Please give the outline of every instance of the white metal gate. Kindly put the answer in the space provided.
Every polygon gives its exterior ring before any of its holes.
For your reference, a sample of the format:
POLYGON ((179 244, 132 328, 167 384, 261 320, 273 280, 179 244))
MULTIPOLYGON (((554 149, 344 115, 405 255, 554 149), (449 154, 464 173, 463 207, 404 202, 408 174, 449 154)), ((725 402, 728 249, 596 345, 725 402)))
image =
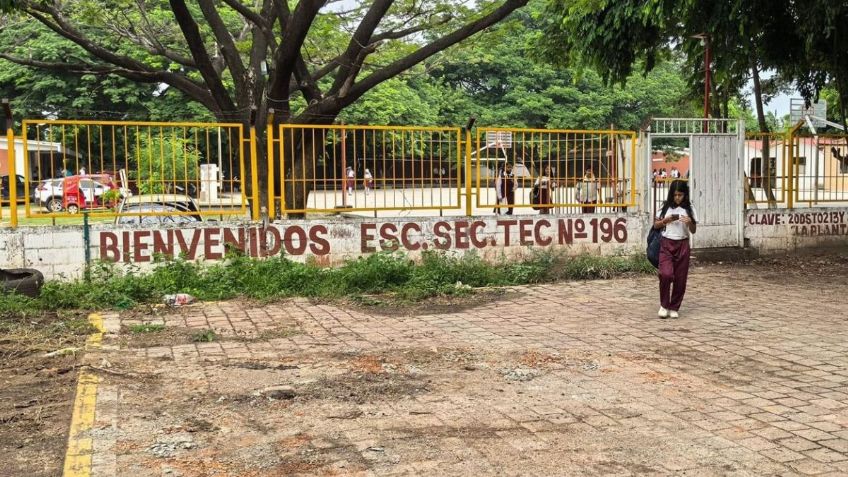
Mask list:
MULTIPOLYGON (((699 217, 698 229, 692 240, 692 248, 743 247, 744 191, 742 176, 744 139, 744 122, 736 120, 669 119, 654 119, 649 137, 688 138, 690 158, 689 175, 691 199, 699 217)), ((649 147, 648 168, 651 164, 649 147)))

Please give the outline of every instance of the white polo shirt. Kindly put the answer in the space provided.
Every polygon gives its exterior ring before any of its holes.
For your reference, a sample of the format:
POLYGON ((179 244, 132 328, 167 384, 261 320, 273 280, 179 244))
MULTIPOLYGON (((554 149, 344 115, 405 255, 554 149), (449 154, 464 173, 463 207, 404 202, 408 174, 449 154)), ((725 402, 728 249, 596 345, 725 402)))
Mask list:
MULTIPOLYGON (((678 220, 669 223, 661 233, 662 237, 674 240, 682 240, 687 239, 691 236, 687 225, 678 220)), ((680 207, 671 207, 666 211, 666 216, 677 214, 681 216, 688 216, 688 214, 684 208, 680 207)), ((698 215, 693 205, 692 208, 692 217, 697 224, 698 221, 698 215)), ((657 219, 661 219, 660 215, 663 209, 660 209, 657 214, 657 219)))

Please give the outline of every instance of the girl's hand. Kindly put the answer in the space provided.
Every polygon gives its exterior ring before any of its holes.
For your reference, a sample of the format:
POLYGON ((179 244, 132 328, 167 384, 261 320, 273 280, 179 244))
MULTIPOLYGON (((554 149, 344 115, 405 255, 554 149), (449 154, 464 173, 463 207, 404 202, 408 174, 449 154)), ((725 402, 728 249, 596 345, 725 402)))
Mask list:
POLYGON ((692 223, 692 221, 690 217, 686 216, 681 216, 679 219, 683 224, 688 225, 692 223))

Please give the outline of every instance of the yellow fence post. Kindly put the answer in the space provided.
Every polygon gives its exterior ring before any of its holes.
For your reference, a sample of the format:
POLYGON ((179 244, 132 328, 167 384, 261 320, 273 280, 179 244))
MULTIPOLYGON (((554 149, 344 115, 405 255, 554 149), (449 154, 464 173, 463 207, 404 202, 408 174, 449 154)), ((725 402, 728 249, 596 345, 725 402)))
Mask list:
POLYGON ((5 115, 7 144, 7 156, 8 166, 9 188, 10 218, 11 227, 16 228, 18 224, 17 207, 17 185, 16 162, 14 140, 13 119, 8 99, 2 99, 3 107, 5 115))
MULTIPOLYGON (((280 193, 281 195, 281 216, 287 214, 286 193, 285 168, 285 147, 284 143, 285 133, 285 129, 281 123, 278 130, 279 134, 279 176, 281 187, 280 193)), ((270 180, 275 180, 272 176, 270 180)))
POLYGON ((252 219, 257 222, 260 218, 259 192, 258 177, 257 139, 256 124, 251 120, 250 129, 250 147, 251 175, 252 197, 252 219))
POLYGON ((275 204, 275 187, 274 164, 274 110, 269 108, 266 128, 267 156, 268 171, 266 176, 268 181, 267 194, 268 212, 269 219, 273 221, 276 217, 275 204))
MULTIPOLYGON (((635 207, 637 203, 636 198, 637 193, 636 189, 637 163, 641 157, 637 155, 637 137, 636 132, 631 132, 631 159, 630 188, 630 199, 627 203, 627 207, 635 207)), ((643 167, 640 162, 637 167, 643 167)))
POLYGON ((471 122, 466 129, 465 140, 466 144, 465 151, 464 167, 465 175, 466 203, 466 216, 472 216, 471 178, 471 134, 470 130, 471 122))
POLYGON ((789 130, 788 148, 789 146, 789 196, 787 200, 787 205, 790 209, 794 208, 794 203, 796 187, 796 179, 798 179, 797 169, 795 166, 795 134, 803 123, 803 121, 800 121, 789 130))

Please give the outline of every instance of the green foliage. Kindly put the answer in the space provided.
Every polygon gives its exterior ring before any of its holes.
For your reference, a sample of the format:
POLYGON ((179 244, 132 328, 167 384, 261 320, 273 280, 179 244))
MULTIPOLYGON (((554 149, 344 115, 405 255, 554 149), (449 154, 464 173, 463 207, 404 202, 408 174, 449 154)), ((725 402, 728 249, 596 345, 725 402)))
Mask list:
POLYGON ((402 79, 394 78, 379 85, 367 93, 355 103, 341 112, 340 119, 349 124, 376 125, 390 125, 394 124, 407 125, 420 125, 429 126, 437 123, 437 112, 428 98, 423 97, 424 91, 418 90, 412 85, 402 79))
MULTIPOLYGON (((324 268, 311 263, 301 264, 282 257, 260 260, 234 254, 223 262, 205 266, 198 263, 178 259, 158 262, 152 271, 143 274, 134 269, 122 272, 112 265, 101 263, 91 268, 90 281, 46 282, 39 299, 30 299, 14 294, 0 295, 0 315, 24 317, 45 310, 77 310, 124 309, 139 304, 159 301, 165 294, 188 293, 202 300, 224 300, 240 296, 257 299, 268 299, 298 296, 322 298, 333 298, 394 293, 406 299, 417 300, 432 296, 469 293, 472 288, 529 284, 562 280, 608 278, 627 273, 654 273, 653 267, 641 256, 611 257, 582 256, 571 257, 547 251, 535 252, 524 261, 505 261, 492 265, 473 254, 457 257, 431 251, 424 253, 419 264, 400 253, 385 252, 350 261, 338 268, 324 268)), ((153 332, 157 325, 141 325, 135 332, 153 332)))
MULTIPOLYGON (((163 93, 157 93, 158 84, 138 83, 118 76, 75 73, 69 70, 39 69, 0 59, 0 96, 10 99, 16 117, 35 118, 49 115, 65 119, 102 119, 163 120, 175 121, 179 120, 209 118, 209 114, 198 104, 172 88, 163 93)), ((47 62, 56 62, 68 59, 85 57, 86 52, 71 42, 58 36, 39 23, 21 15, 9 15, 0 19, 0 43, 8 45, 4 52, 21 58, 37 58, 47 62)))
MULTIPOLYGON (((684 100, 688 90, 679 64, 671 64, 646 77, 634 74, 625 88, 605 88, 600 75, 571 67, 554 66, 536 56, 536 40, 544 35, 541 28, 547 21, 537 1, 495 26, 406 71, 403 75, 384 81, 341 111, 338 118, 349 124, 367 124, 461 126, 472 116, 478 117, 478 124, 511 126, 563 128, 607 128, 611 123, 621 128, 635 129, 649 116, 688 114, 690 105, 684 100)), ((204 106, 190 100, 173 86, 162 91, 162 83, 144 84, 113 76, 42 70, 0 60, 0 92, 13 99, 14 110, 23 117, 39 117, 47 113, 64 118, 152 120, 156 121, 209 120, 214 117, 204 106)), ((145 4, 144 16, 134 3, 86 0, 69 4, 66 14, 100 43, 151 67, 200 80, 198 73, 115 34, 146 25, 139 37, 149 36, 154 31, 156 40, 174 53, 190 56, 172 13, 163 3, 145 4)), ((428 26, 419 38, 385 40, 371 56, 359 79, 419 48, 421 39, 431 40, 492 6, 493 2, 480 2, 478 9, 452 0, 427 1, 428 26)), ((21 29, 5 29, 0 35, 5 44, 15 45, 10 52, 17 56, 53 61, 88 57, 80 47, 21 15, 10 21, 21 21, 21 29)), ((304 56, 318 66, 342 54, 350 38, 350 19, 363 14, 370 6, 368 2, 351 2, 348 15, 335 15, 324 11, 316 17, 304 47, 304 56)), ((409 28, 406 15, 423 7, 412 0, 396 1, 380 30, 409 28)), ((234 33, 242 29, 240 16, 231 8, 218 8, 223 21, 234 33)), ((307 104, 301 94, 293 94, 289 102, 294 116, 303 112, 307 104)), ((207 22, 199 21, 200 32, 208 46, 215 41, 207 22)), ((233 79, 226 68, 221 75, 227 88, 235 95, 233 79)), ((236 45, 246 60, 251 41, 245 39, 236 45)), ((153 165, 154 173, 147 186, 156 191, 161 188, 153 165)), ((326 90, 333 83, 330 76, 320 79, 319 86, 326 90)), ((203 18, 195 4, 188 5, 197 18, 203 18)), ((234 112, 228 112, 222 119, 240 119, 234 112)))
POLYGON ((136 324, 129 326, 129 331, 135 334, 154 333, 162 331, 165 329, 165 326, 161 324, 156 324, 144 323, 142 324, 136 324))
POLYGON ((536 51, 543 23, 542 17, 522 13, 499 25, 483 37, 449 53, 434 64, 430 74, 436 93, 427 96, 437 101, 447 124, 464 124, 469 116, 476 116, 480 124, 500 126, 569 129, 608 128, 611 124, 624 129, 638 129, 647 117, 689 115, 692 111, 687 99, 689 92, 679 61, 663 64, 646 76, 632 74, 625 86, 606 86, 601 76, 593 70, 583 70, 577 65, 565 66, 540 59, 536 51))
POLYGON ((185 181, 195 181, 199 175, 199 165, 202 159, 201 153, 189 139, 178 137, 172 133, 167 135, 141 136, 140 145, 132 151, 135 167, 130 166, 130 178, 138 181, 140 192, 144 194, 151 193, 171 193, 176 191, 172 190, 173 184, 185 184, 185 181))
POLYGON ((197 342, 214 342, 217 338, 217 334, 212 330, 208 329, 192 334, 192 341, 197 342))
POLYGON ((776 71, 771 79, 763 81, 761 94, 765 100, 784 89, 793 81, 807 100, 812 100, 831 81, 842 98, 848 93, 848 36, 840 33, 848 21, 848 3, 825 0, 779 0, 775 1, 697 0, 683 2, 674 0, 620 0, 614 1, 582 0, 546 0, 542 26, 544 33, 537 42, 542 56, 562 65, 587 67, 599 72, 606 83, 626 83, 636 69, 647 73, 664 60, 682 56, 693 95, 703 90, 704 54, 706 43, 697 36, 706 34, 712 53, 710 68, 713 84, 711 109, 713 116, 730 116, 730 101, 741 96, 754 71, 776 71))

